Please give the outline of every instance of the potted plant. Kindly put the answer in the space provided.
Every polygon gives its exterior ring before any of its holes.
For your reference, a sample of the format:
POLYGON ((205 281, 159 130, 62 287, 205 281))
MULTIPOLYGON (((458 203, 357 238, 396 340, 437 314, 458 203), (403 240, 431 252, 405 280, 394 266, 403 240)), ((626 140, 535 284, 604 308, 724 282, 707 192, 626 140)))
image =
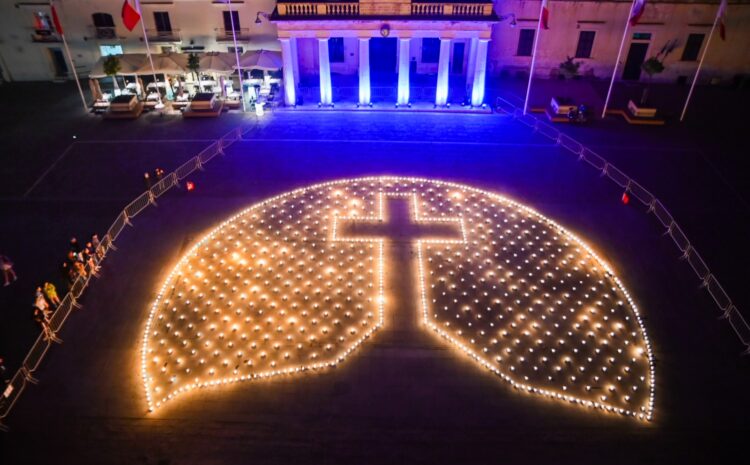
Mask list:
POLYGON ((189 53, 187 63, 187 67, 191 72, 197 82, 199 80, 198 76, 198 72, 200 68, 200 59, 197 53, 189 53))
POLYGON ((566 60, 560 63, 559 68, 561 77, 571 79, 577 77, 579 74, 579 70, 582 63, 574 61, 573 57, 568 56, 566 60))
POLYGON ((116 79, 116 75, 118 74, 121 69, 120 59, 115 55, 111 55, 106 57, 103 63, 103 70, 106 75, 112 77, 113 82, 115 91, 119 91, 119 87, 116 79))

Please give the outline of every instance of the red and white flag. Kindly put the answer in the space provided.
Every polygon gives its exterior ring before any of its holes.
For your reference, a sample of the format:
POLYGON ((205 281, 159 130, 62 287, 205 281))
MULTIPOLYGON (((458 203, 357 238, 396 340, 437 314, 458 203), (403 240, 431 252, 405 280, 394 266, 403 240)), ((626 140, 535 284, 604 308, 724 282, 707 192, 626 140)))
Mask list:
POLYGON ((63 31, 54 3, 50 2, 50 6, 52 15, 53 22, 56 30, 58 34, 62 35, 63 31))
POLYGON ((542 0, 541 25, 546 30, 550 29, 549 28, 548 23, 549 17, 548 0, 542 0))
POLYGON ((121 14, 123 22, 126 28, 130 31, 132 31, 138 23, 141 17, 138 11, 130 4, 129 0, 124 0, 121 14))
POLYGON ((719 31, 721 39, 724 41, 726 40, 726 34, 725 21, 727 6, 727 0, 722 0, 717 14, 719 26, 719 31))
POLYGON ((629 21, 631 27, 636 26, 644 12, 646 4, 646 0, 635 0, 634 4, 631 11, 631 15, 629 21))

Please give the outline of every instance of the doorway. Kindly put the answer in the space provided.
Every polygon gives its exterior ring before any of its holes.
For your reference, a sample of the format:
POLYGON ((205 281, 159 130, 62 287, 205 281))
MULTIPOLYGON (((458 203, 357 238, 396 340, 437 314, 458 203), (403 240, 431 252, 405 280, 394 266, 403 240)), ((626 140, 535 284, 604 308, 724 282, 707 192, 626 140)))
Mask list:
POLYGON ((56 78, 66 78, 68 74, 68 67, 61 49, 57 48, 50 48, 49 51, 52 63, 56 78))
POLYGON ((452 74, 462 74, 463 72, 464 57, 465 49, 465 43, 461 42, 454 43, 453 58, 451 70, 452 74))
POLYGON ((636 81, 640 79, 642 69, 641 66, 645 59, 649 44, 641 42, 636 42, 631 44, 623 71, 622 80, 631 80, 636 81))
POLYGON ((397 38, 372 38, 370 41, 370 66, 372 71, 378 73, 391 73, 396 72, 397 54, 397 38))

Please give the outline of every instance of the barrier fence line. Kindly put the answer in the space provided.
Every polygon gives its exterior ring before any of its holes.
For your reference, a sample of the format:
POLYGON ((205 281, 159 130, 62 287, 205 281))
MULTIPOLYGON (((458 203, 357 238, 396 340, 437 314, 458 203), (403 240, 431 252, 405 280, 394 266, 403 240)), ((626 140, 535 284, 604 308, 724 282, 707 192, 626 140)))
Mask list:
POLYGON ((496 109, 513 117, 518 121, 544 136, 555 141, 559 145, 590 165, 623 189, 630 195, 648 208, 648 212, 654 215, 670 237, 693 271, 721 311, 721 317, 726 319, 745 348, 743 354, 750 354, 750 328, 747 321, 734 304, 706 263, 692 245, 688 237, 659 199, 604 158, 587 148, 581 143, 541 120, 531 114, 523 115, 522 110, 499 96, 496 102, 496 109))
POLYGON ((116 250, 114 243, 126 226, 131 224, 130 220, 151 206, 156 206, 155 200, 174 187, 179 186, 179 182, 220 154, 224 154, 224 150, 239 140, 256 126, 249 124, 246 128, 240 127, 233 129, 201 151, 198 155, 189 160, 130 202, 118 215, 101 240, 95 251, 94 263, 85 265, 85 275, 81 275, 74 281, 47 323, 47 329, 41 332, 25 357, 20 367, 0 395, 0 432, 9 430, 2 422, 10 412, 28 383, 34 384, 38 382, 32 375, 37 371, 53 342, 62 343, 56 336, 74 309, 80 307, 79 300, 87 287, 92 276, 97 276, 97 271, 110 249, 116 250))

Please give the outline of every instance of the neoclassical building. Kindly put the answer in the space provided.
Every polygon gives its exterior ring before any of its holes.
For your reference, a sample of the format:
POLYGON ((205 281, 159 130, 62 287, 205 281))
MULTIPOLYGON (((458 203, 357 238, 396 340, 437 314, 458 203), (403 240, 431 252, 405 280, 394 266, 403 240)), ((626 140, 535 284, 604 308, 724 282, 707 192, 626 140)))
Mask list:
MULTIPOLYGON (((365 0, 344 2, 317 0, 139 0, 151 52, 203 53, 213 51, 232 52, 235 48, 231 27, 233 23, 239 50, 282 50, 286 78, 285 100, 292 105, 304 96, 304 104, 347 102, 386 104, 417 102, 481 104, 486 84, 488 93, 502 85, 505 78, 527 78, 534 44, 538 39, 535 78, 557 78, 561 62, 572 56, 580 65, 580 75, 594 79, 609 79, 613 70, 631 4, 630 0, 549 0, 549 29, 537 33, 540 0, 365 0)), ((726 21, 726 42, 715 36, 709 45, 708 38, 720 0, 649 0, 639 25, 630 29, 625 39, 618 80, 642 81, 641 62, 669 45, 673 50, 664 60, 666 69, 653 80, 690 84, 702 52, 709 49, 700 83, 750 83, 750 0, 730 0, 726 21)), ((8 0, 0 2, 0 81, 44 81, 73 79, 59 34, 53 29, 49 0, 8 0)), ((120 17, 123 0, 57 0, 57 7, 78 74, 85 77, 102 55, 122 53, 143 53, 146 49, 141 28, 126 29, 120 17)))
POLYGON ((305 62, 317 61, 321 105, 332 105, 331 54, 336 54, 335 61, 345 67, 347 63, 356 62, 358 81, 358 105, 371 105, 371 74, 373 70, 384 73, 397 72, 397 105, 408 105, 410 101, 410 71, 418 65, 414 52, 421 51, 422 62, 435 62, 436 69, 434 102, 438 107, 448 104, 449 76, 452 71, 465 76, 467 100, 474 106, 482 105, 484 101, 488 46, 492 33, 492 26, 498 19, 491 1, 476 1, 419 2, 408 0, 362 0, 358 2, 300 1, 280 0, 269 19, 276 24, 284 65, 284 92, 286 105, 294 105, 297 101, 297 86, 300 81, 300 42, 305 41, 305 62))

